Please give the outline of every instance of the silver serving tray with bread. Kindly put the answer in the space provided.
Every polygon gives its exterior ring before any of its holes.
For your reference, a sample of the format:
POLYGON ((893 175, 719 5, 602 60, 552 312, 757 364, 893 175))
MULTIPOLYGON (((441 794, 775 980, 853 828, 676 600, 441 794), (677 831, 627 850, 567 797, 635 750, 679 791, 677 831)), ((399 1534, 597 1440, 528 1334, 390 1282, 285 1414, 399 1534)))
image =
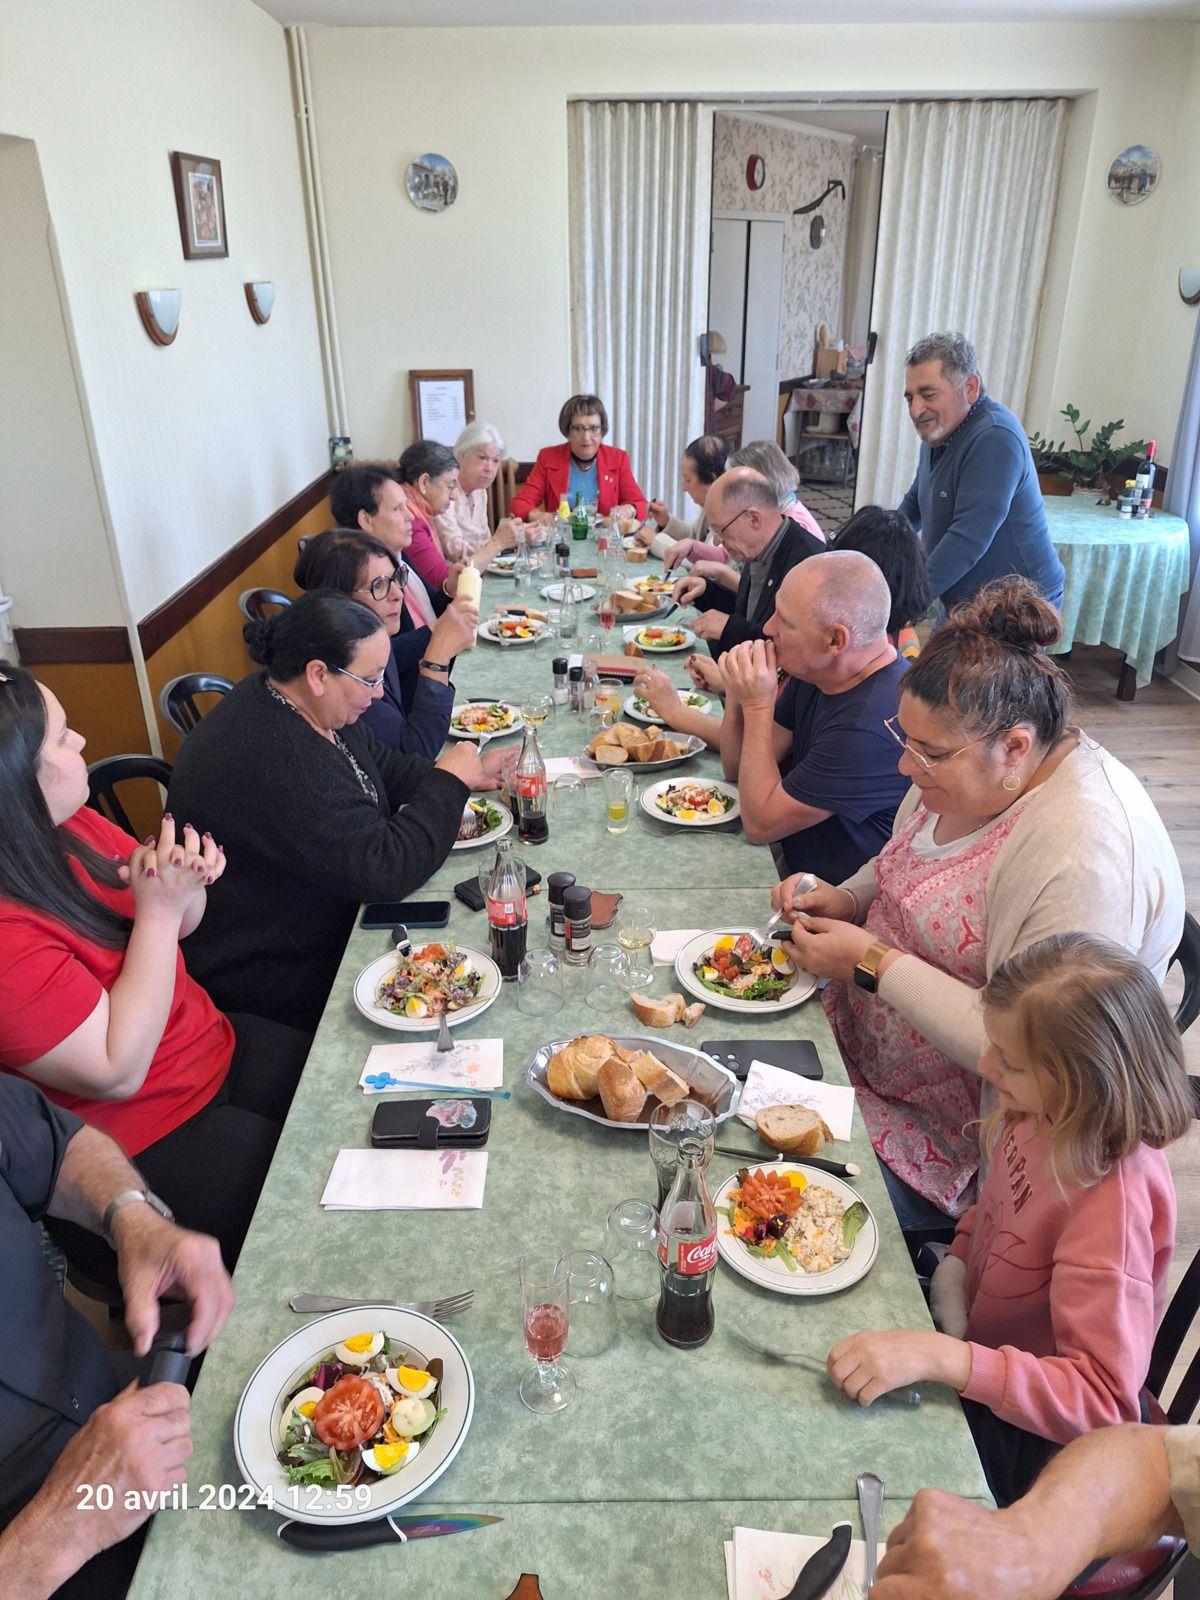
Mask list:
POLYGON ((660 771, 679 766, 691 760, 706 749, 706 741, 698 735, 676 735, 664 727, 663 734, 686 746, 681 754, 654 761, 630 761, 619 763, 596 761, 596 765, 602 768, 616 767, 633 772, 643 772, 660 771))
MULTIPOLYGON (((736 1111, 742 1085, 733 1074, 704 1052, 685 1045, 672 1043, 662 1036, 605 1034, 616 1044, 630 1051, 648 1050, 689 1084, 691 1095, 711 1108, 718 1123, 730 1118, 736 1111)), ((525 1079, 541 1097, 557 1110, 576 1115, 608 1128, 646 1132, 649 1127, 648 1115, 659 1102, 652 1096, 647 1099, 643 1114, 645 1120, 619 1122, 606 1117, 599 1095, 587 1100, 568 1100, 551 1094, 546 1079, 548 1064, 552 1056, 580 1035, 574 1034, 545 1043, 534 1052, 525 1069, 525 1079)))

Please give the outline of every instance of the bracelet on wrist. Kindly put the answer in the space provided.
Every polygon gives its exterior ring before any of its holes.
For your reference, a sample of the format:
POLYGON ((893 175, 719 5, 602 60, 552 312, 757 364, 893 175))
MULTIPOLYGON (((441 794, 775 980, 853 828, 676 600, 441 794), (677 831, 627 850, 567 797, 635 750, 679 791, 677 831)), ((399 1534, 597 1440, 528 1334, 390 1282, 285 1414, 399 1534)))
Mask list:
POLYGON ((418 664, 419 668, 428 671, 439 674, 449 674, 450 670, 450 665, 446 663, 437 662, 427 658, 422 658, 418 664))
POLYGON ((850 916, 849 920, 857 924, 860 916, 860 908, 854 891, 844 886, 839 886, 841 892, 849 898, 851 907, 850 916))

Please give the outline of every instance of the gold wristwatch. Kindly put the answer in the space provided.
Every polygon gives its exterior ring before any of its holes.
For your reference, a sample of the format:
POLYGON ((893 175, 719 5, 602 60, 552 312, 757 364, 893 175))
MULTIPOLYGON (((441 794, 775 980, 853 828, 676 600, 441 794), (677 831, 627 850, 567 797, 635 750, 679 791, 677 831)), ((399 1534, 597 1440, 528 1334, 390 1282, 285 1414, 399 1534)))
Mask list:
POLYGON ((853 976, 855 984, 872 993, 877 993, 880 964, 892 947, 877 939, 868 949, 854 968, 853 976))

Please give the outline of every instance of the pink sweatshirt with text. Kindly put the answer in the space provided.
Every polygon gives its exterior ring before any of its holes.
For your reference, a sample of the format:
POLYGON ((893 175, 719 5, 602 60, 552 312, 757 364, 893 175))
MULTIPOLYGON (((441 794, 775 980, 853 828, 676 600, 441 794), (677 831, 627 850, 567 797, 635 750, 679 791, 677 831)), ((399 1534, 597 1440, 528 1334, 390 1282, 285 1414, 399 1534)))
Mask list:
POLYGON ((1028 1116, 1003 1130, 976 1205, 960 1220, 951 1252, 966 1263, 967 1338, 971 1345, 972 1373, 964 1394, 1020 1428, 1061 1443, 1100 1426, 1139 1419, 1139 1399, 1163 1305, 1175 1231, 1175 1193, 1165 1154, 1141 1145, 1095 1185, 1060 1189, 1049 1163, 1050 1141, 1045 1125, 1028 1116))

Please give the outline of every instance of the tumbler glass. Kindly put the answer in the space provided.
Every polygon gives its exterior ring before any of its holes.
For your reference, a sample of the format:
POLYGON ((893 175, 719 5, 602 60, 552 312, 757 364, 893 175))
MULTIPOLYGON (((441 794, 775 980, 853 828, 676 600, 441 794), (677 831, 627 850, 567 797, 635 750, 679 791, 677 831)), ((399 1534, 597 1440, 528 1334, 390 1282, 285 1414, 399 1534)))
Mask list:
POLYGON ((654 1207, 641 1200, 631 1199, 620 1202, 610 1210, 605 1229, 605 1255, 613 1264, 617 1297, 626 1300, 641 1300, 658 1296, 660 1289, 660 1269, 658 1255, 658 1214, 654 1207))
POLYGON ((617 1332, 613 1269, 604 1256, 594 1252, 573 1251, 568 1258, 569 1302, 569 1329, 566 1350, 573 1357, 591 1357, 603 1353, 612 1344, 617 1332))

